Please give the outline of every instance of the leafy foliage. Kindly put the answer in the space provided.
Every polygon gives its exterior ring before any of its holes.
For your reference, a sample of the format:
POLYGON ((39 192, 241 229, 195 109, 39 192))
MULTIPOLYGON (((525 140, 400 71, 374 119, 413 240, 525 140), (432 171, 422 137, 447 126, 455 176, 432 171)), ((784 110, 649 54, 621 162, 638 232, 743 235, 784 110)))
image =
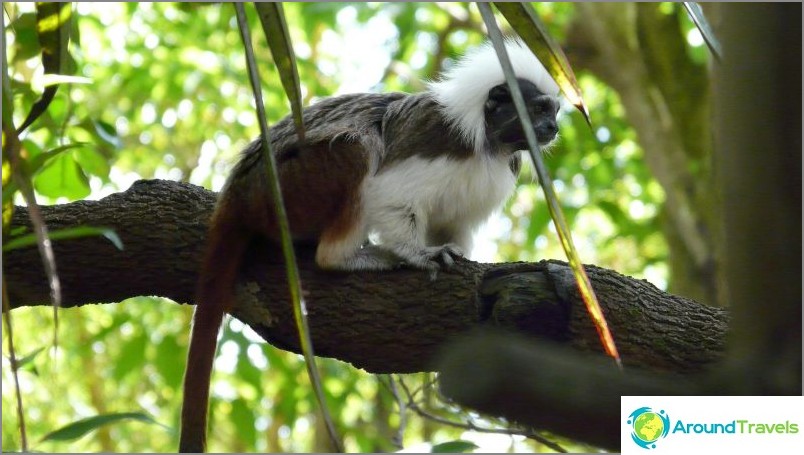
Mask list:
POLYGON ((82 437, 95 430, 105 425, 109 425, 124 420, 134 420, 152 424, 156 423, 152 418, 142 413, 119 413, 115 414, 110 414, 95 416, 77 421, 49 433, 42 438, 42 441, 71 441, 82 437))
MULTIPOLYGON (((88 84, 62 84, 48 107, 22 136, 22 148, 40 203, 56 203, 100 197, 125 189, 138 178, 170 178, 219 189, 237 152, 258 133, 240 40, 231 6, 185 3, 76 3, 69 45, 76 75, 91 80, 88 84)), ((59 349, 51 348, 52 313, 40 307, 14 312, 18 352, 26 354, 20 377, 33 449, 51 451, 175 451, 178 436, 157 425, 125 424, 94 426, 90 436, 68 441, 43 438, 55 430, 95 416, 143 414, 173 429, 179 424, 180 390, 192 310, 188 306, 166 305, 157 297, 135 297, 119 303, 64 311, 59 349)), ((666 285, 668 246, 659 228, 664 193, 644 164, 643 151, 617 94, 588 71, 576 74, 595 127, 591 130, 582 116, 568 107, 560 119, 561 138, 546 160, 583 260, 666 285)), ((286 3, 287 28, 296 46, 301 92, 306 105, 318 98, 351 91, 416 91, 467 47, 483 41, 478 10, 458 4, 350 3, 286 3)), ((210 441, 212 451, 319 451, 328 449, 301 357, 264 344, 251 330, 232 319, 221 337, 212 394, 211 421, 217 437, 210 441)), ((470 443, 483 447, 491 436, 434 421, 412 412, 398 413, 406 400, 384 381, 335 360, 320 361, 327 400, 348 451, 386 451, 446 441, 432 449, 471 450, 470 443)), ((477 260, 533 260, 564 257, 550 224, 542 194, 527 169, 503 216, 493 219, 477 243, 477 260)), ((45 89, 33 5, 6 3, 7 25, 5 29, 15 124, 20 124, 45 89)), ((439 399, 428 374, 404 378, 420 406, 434 415, 487 423, 489 428, 505 429, 510 423, 480 417, 439 399)), ((268 121, 274 122, 291 112, 263 35, 255 33, 255 51, 261 70, 268 121)), ((575 5, 554 3, 534 6, 550 32, 561 41, 573 17, 575 5)), ((20 450, 14 412, 2 413, 3 451, 20 450)), ((515 451, 551 450, 533 439, 495 435, 515 451)), ((2 409, 13 409, 14 401, 10 388, 3 388, 2 409)), ((9 380, 10 368, 4 343, 3 380, 9 380)), ((4 201, 10 185, 4 160, 4 201)), ((549 436, 569 449, 589 450, 549 436)), ((257 15, 250 15, 252 31, 261 27, 257 15)))

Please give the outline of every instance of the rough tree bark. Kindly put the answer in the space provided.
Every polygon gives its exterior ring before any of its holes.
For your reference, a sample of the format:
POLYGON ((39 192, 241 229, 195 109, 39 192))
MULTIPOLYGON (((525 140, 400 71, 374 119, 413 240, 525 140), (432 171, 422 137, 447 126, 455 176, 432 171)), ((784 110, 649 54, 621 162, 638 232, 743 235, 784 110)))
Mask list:
MULTIPOLYGON (((506 264, 481 264, 463 260, 453 270, 441 272, 437 280, 431 283, 425 274, 412 269, 388 273, 324 273, 314 268, 312 247, 301 245, 298 250, 313 339, 317 354, 337 358, 372 372, 410 372, 436 369, 433 361, 440 346, 449 339, 478 326, 494 326, 567 344, 582 351, 600 351, 597 337, 578 295, 568 267, 560 261, 506 264)), ((98 201, 84 201, 42 208, 46 221, 52 230, 80 225, 113 227, 126 247, 121 252, 103 237, 54 242, 64 294, 64 307, 119 301, 136 295, 159 295, 181 302, 192 302, 198 260, 202 249, 206 223, 214 203, 214 194, 197 186, 156 180, 136 182, 129 190, 98 201)), ((724 345, 728 313, 662 292, 647 282, 626 277, 609 270, 589 266, 589 272, 626 365, 677 373, 697 372, 720 358, 724 345)), ((288 300, 281 255, 270 245, 256 243, 241 277, 234 316, 251 326, 270 343, 289 350, 298 351, 292 313, 288 300)), ((13 307, 48 304, 48 291, 35 247, 4 253, 4 270, 13 307)), ((28 224, 26 211, 18 207, 11 229, 28 224)))

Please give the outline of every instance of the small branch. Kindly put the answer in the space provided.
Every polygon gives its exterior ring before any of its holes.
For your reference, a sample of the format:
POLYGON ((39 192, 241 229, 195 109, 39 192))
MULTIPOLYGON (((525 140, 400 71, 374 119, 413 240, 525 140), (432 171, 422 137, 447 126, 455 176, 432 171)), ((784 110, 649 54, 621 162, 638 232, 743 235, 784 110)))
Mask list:
POLYGON ((26 425, 24 416, 23 405, 18 375, 19 367, 15 349, 13 342, 13 327, 6 284, 6 280, 3 280, 2 287, 2 297, 3 319, 6 328, 8 344, 9 358, 13 377, 17 411, 21 441, 21 452, 27 452, 28 450, 26 425))
MULTIPOLYGON (((483 433, 495 434, 516 435, 523 436, 538 442, 558 452, 565 453, 568 451, 556 443, 534 432, 512 426, 508 428, 490 428, 477 426, 474 422, 470 421, 459 422, 441 417, 421 408, 414 398, 415 394, 410 391, 402 378, 399 376, 398 381, 405 393, 407 400, 405 407, 411 410, 421 417, 445 425, 483 433)), ((395 383, 392 377, 390 378, 391 384, 395 383)))
POLYGON ((396 381, 394 380, 392 375, 387 375, 388 385, 380 377, 380 383, 387 387, 392 394, 399 409, 399 416, 400 422, 396 433, 392 440, 392 444, 400 450, 404 449, 404 435, 407 423, 407 407, 406 403, 402 398, 396 386, 396 381))

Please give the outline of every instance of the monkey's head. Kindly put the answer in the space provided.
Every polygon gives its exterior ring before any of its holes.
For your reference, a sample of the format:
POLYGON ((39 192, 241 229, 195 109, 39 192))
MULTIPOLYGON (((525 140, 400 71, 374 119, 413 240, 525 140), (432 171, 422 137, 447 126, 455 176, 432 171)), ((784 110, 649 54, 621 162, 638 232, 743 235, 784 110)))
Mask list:
MULTIPOLYGON (((511 153, 528 147, 496 52, 492 45, 488 43, 471 51, 443 74, 440 80, 428 83, 428 89, 442 107, 442 112, 447 122, 477 154, 488 153, 490 145, 492 153, 511 153)), ((505 45, 515 74, 522 90, 540 145, 547 145, 556 137, 557 127, 555 118, 558 107, 559 86, 528 47, 518 40, 509 40, 505 45)))
MULTIPOLYGON (((501 146, 512 151, 527 149, 528 145, 509 87, 505 82, 490 88, 484 107, 484 114, 486 134, 490 144, 495 148, 501 146)), ((536 85, 527 80, 519 78, 518 80, 526 106, 540 146, 547 146, 554 140, 558 132, 556 117, 559 107, 558 99, 539 90, 536 85)))

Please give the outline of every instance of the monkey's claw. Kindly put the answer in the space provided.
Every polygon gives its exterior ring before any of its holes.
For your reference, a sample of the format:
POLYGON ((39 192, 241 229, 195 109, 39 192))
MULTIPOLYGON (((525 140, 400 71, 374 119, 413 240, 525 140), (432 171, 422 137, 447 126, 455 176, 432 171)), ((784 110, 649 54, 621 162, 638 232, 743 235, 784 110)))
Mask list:
POLYGON ((454 244, 446 244, 440 247, 436 247, 440 256, 440 261, 446 269, 452 268, 455 264, 455 258, 459 258, 464 256, 462 249, 458 246, 454 244))
POLYGON ((449 269, 455 265, 455 258, 463 257, 463 252, 457 245, 451 244, 447 244, 437 247, 427 247, 420 251, 412 257, 407 260, 408 263, 414 266, 428 271, 429 276, 432 282, 437 278, 438 271, 442 268, 449 269))

